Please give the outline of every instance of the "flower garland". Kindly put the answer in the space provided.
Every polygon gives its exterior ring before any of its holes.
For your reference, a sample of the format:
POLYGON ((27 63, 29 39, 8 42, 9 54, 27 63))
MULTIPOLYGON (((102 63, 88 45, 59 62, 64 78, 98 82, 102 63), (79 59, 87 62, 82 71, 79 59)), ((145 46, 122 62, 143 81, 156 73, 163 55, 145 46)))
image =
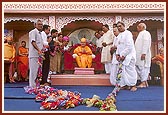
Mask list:
POLYGON ((87 107, 93 107, 91 106, 97 107, 101 110, 99 111, 116 111, 117 110, 116 107, 115 102, 116 104, 116 100, 114 96, 108 96, 105 100, 101 100, 99 96, 95 95, 94 94, 92 98, 85 98, 82 103, 87 105, 87 107))
POLYGON ((27 86, 25 87, 24 88, 26 93, 30 94, 34 94, 36 95, 35 100, 37 102, 41 102, 41 106, 40 109, 43 110, 51 110, 66 109, 71 108, 77 106, 81 104, 83 99, 81 97, 81 93, 77 92, 78 91, 73 92, 65 90, 61 90, 55 89, 49 86, 42 86, 34 88, 30 87, 31 86, 27 86))
POLYGON ((118 70, 116 80, 116 84, 114 89, 113 90, 108 96, 113 96, 111 95, 117 96, 118 91, 119 93, 120 87, 121 76, 122 70, 122 61, 119 61, 118 68, 118 70))
POLYGON ((41 86, 40 85, 41 80, 42 82, 42 68, 43 60, 45 60, 44 54, 43 52, 40 56, 39 54, 38 60, 39 68, 38 66, 37 76, 35 80, 36 86, 37 87, 41 86))
POLYGON ((108 96, 105 100, 101 100, 99 96, 95 95, 91 98, 84 98, 86 99, 81 98, 81 93, 80 93, 77 91, 72 92, 70 91, 60 89, 60 90, 54 88, 49 86, 44 86, 44 85, 42 86, 33 88, 33 87, 28 86, 24 87, 26 93, 30 94, 34 94, 36 95, 35 100, 37 102, 41 102, 41 106, 40 109, 43 110, 57 110, 62 109, 60 110, 66 109, 73 108, 79 105, 85 104, 88 107, 94 106, 99 108, 101 112, 102 111, 116 111, 116 107, 115 104, 116 100, 114 96, 108 96))
POLYGON ((41 106, 40 109, 43 110, 52 110, 65 109, 72 108, 81 104, 86 104, 88 108, 89 107, 94 106, 99 108, 101 112, 102 111, 115 111, 117 110, 115 104, 116 100, 114 96, 116 96, 116 94, 119 90, 119 83, 121 76, 122 68, 122 64, 123 63, 119 64, 119 69, 116 80, 117 80, 116 86, 114 90, 109 94, 105 100, 101 100, 99 96, 95 95, 91 98, 84 98, 86 99, 81 98, 81 93, 77 92, 78 91, 73 92, 65 90, 60 89, 60 90, 52 88, 53 87, 42 85, 40 85, 40 83, 42 79, 42 66, 43 60, 45 60, 43 53, 39 56, 38 60, 39 68, 38 67, 37 77, 35 81, 36 83, 36 87, 32 87, 28 86, 24 87, 25 92, 29 94, 34 94, 36 95, 35 100, 37 102, 41 102, 41 106))

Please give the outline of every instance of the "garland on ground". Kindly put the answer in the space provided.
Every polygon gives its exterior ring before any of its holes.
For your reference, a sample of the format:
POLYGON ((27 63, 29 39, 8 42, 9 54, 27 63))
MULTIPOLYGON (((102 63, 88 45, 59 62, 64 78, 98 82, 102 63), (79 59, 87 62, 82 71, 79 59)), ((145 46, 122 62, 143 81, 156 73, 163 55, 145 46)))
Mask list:
POLYGON ((81 93, 80 93, 77 91, 73 92, 65 90, 60 89, 60 90, 52 88, 53 87, 41 85, 40 84, 42 77, 42 65, 44 58, 45 60, 44 55, 40 55, 38 59, 39 68, 38 69, 37 77, 35 81, 36 82, 36 86, 35 88, 28 86, 24 87, 26 93, 30 94, 34 94, 36 95, 35 100, 37 102, 41 102, 41 106, 40 109, 43 110, 52 110, 65 109, 72 108, 79 105, 84 104, 88 107, 94 106, 99 108, 101 112, 102 111, 116 111, 116 104, 115 106, 116 101, 115 97, 119 91, 120 89, 119 83, 121 79, 122 67, 122 63, 120 60, 119 64, 119 68, 116 79, 116 85, 112 92, 109 94, 108 95, 105 100, 101 100, 99 96, 95 95, 91 98, 84 98, 86 99, 81 98, 81 93))
POLYGON ((114 96, 108 96, 105 100, 101 100, 100 97, 95 95, 91 98, 84 98, 86 99, 81 98, 81 93, 80 93, 77 91, 72 92, 70 91, 60 89, 60 90, 54 88, 49 86, 42 86, 33 88, 29 86, 25 86, 27 87, 24 87, 26 93, 30 94, 34 94, 36 95, 35 100, 37 102, 41 102, 41 106, 40 109, 43 110, 53 110, 66 109, 73 108, 79 105, 85 104, 88 107, 94 106, 100 108, 100 111, 116 111, 115 101, 116 103, 116 101, 114 96))

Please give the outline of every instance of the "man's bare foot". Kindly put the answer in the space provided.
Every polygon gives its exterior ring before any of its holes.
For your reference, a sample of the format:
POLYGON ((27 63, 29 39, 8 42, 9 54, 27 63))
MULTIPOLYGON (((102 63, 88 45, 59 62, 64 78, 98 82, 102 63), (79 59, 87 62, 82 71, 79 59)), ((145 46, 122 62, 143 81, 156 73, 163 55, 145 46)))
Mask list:
POLYGON ((48 83, 44 83, 44 86, 50 86, 50 84, 48 83))
POLYGON ((143 81, 144 82, 140 82, 142 83, 136 87, 138 88, 144 88, 148 87, 148 85, 147 81, 143 81))
POLYGON ((131 87, 126 85, 126 86, 121 87, 121 89, 126 90, 130 90, 131 88, 131 87))
POLYGON ((134 91, 133 92, 137 90, 137 87, 136 86, 132 86, 130 90, 130 91, 134 91))

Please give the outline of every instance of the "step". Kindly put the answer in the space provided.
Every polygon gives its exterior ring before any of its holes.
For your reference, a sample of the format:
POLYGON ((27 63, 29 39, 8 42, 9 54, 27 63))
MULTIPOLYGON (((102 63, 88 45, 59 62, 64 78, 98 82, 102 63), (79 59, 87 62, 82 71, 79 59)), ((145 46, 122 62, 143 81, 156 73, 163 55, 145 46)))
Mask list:
POLYGON ((87 75, 88 74, 89 75, 93 75, 94 73, 94 68, 79 68, 75 67, 75 69, 74 74, 81 75, 87 75))
POLYGON ((94 68, 80 68, 76 67, 73 69, 78 70, 90 71, 94 71, 94 68))
POLYGON ((110 79, 109 80, 109 75, 103 74, 86 75, 82 75, 68 74, 64 74, 62 75, 51 75, 51 85, 86 85, 101 86, 111 86, 110 79))
POLYGON ((74 74, 77 75, 94 75, 94 71, 85 71, 81 70, 83 71, 79 70, 75 70, 74 74))

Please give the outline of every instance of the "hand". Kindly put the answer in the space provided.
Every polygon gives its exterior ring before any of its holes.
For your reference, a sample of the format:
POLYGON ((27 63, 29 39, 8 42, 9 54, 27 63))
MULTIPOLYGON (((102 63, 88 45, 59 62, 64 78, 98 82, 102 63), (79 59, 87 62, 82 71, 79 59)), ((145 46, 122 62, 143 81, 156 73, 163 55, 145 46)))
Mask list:
POLYGON ((106 47, 107 46, 106 42, 104 42, 102 43, 103 47, 106 47))
POLYGON ((125 57, 123 56, 119 58, 121 59, 119 60, 124 61, 125 59, 125 57))
POLYGON ((38 54, 42 54, 42 51, 40 50, 38 50, 38 54))
POLYGON ((146 54, 142 54, 141 56, 141 60, 145 60, 145 58, 146 54))
POLYGON ((116 46, 112 46, 114 47, 111 47, 110 51, 111 55, 116 51, 117 47, 116 46))
POLYGON ((86 50, 84 49, 82 49, 82 53, 86 53, 86 50))
POLYGON ((49 48, 49 45, 46 45, 43 47, 48 48, 49 48))
POLYGON ((116 56, 116 60, 119 61, 120 61, 120 55, 117 54, 116 56))
POLYGON ((12 58, 11 57, 10 62, 14 62, 14 58, 12 58))

